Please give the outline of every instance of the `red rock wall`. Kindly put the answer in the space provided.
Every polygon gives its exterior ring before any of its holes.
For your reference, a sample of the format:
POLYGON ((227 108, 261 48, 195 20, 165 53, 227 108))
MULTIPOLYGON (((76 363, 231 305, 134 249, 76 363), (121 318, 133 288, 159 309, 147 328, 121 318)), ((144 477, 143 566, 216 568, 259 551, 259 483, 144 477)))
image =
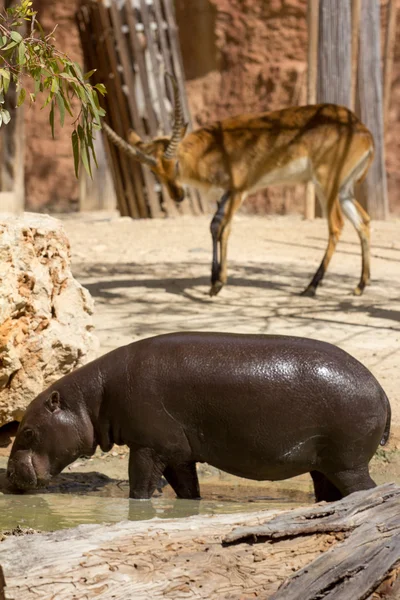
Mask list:
MULTIPOLYGON (((40 110, 44 100, 38 99, 35 105, 26 108, 25 119, 26 154, 25 167, 26 203, 27 210, 40 211, 62 212, 68 210, 78 210, 78 183, 74 173, 73 158, 71 142, 72 118, 66 115, 65 124, 63 130, 56 121, 55 132, 55 140, 52 139, 49 123, 49 112, 47 108, 40 110)), ((80 0, 33 0, 33 9, 38 11, 38 20, 48 33, 58 24, 55 34, 57 48, 67 53, 72 60, 82 63, 82 56, 78 31, 75 23, 74 14, 80 0)))
MULTIPOLYGON (((307 47, 306 0, 175 0, 190 105, 195 124, 200 125, 210 120, 248 111, 263 111, 306 102, 306 57, 307 47)), ((26 169, 27 203, 29 209, 58 211, 77 208, 78 187, 74 174, 69 128, 62 130, 58 127, 55 141, 51 141, 47 112, 36 106, 27 110, 26 125, 27 152, 26 169)), ((387 136, 387 161, 391 211, 400 212, 400 154, 397 141, 400 137, 400 0, 396 0, 399 6, 395 62, 393 76, 390 118, 387 136)), ((79 38, 74 19, 74 12, 80 0, 35 0, 34 6, 39 12, 39 19, 48 30, 58 23, 55 43, 75 60, 82 61, 79 38)), ((272 188, 247 200, 245 210, 252 212, 273 212, 284 213, 303 210, 304 194, 301 188, 272 188)))

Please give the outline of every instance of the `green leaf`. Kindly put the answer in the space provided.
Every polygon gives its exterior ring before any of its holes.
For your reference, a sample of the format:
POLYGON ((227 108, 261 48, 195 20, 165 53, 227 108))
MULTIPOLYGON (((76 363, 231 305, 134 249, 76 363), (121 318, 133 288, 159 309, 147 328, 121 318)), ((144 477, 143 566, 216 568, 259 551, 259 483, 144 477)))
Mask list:
POLYGON ((46 99, 42 107, 43 108, 47 106, 52 100, 53 95, 50 93, 46 99))
POLYGON ((24 65, 26 63, 26 59, 25 54, 26 48, 24 42, 22 42, 19 44, 18 51, 18 60, 20 65, 24 65))
POLYGON ((2 50, 3 52, 15 47, 16 45, 17 47, 17 42, 13 41, 9 43, 6 47, 2 48, 2 50))
POLYGON ((9 71, 3 68, 0 68, 0 75, 5 79, 10 79, 10 75, 9 71))
POLYGON ((81 125, 78 125, 78 132, 80 143, 81 160, 88 175, 92 178, 91 168, 88 153, 88 147, 87 142, 84 131, 81 125))
POLYGON ((58 81, 56 77, 53 77, 52 79, 51 88, 51 92, 53 93, 57 93, 59 90, 59 86, 58 81))
POLYGON ((64 102, 64 105, 66 109, 72 118, 74 116, 73 114, 69 100, 67 96, 61 88, 59 93, 60 93, 64 102))
POLYGON ((83 76, 80 65, 78 63, 74 62, 72 64, 76 74, 77 78, 83 80, 83 76))
POLYGON ((26 96, 26 89, 22 87, 19 93, 16 106, 19 107, 24 103, 26 96))
POLYGON ((94 86, 95 90, 96 89, 104 96, 107 92, 107 90, 104 84, 100 83, 99 83, 94 86))
POLYGON ((50 113, 49 116, 49 120, 51 128, 52 136, 54 140, 55 135, 54 134, 54 100, 51 105, 50 113))
POLYGON ((2 109, 1 112, 2 119, 3 123, 7 125, 10 122, 11 118, 9 111, 5 109, 2 109))
POLYGON ((93 142, 93 138, 92 133, 93 132, 89 131, 87 133, 88 145, 89 149, 90 148, 94 162, 95 162, 96 168, 98 168, 98 164, 97 159, 95 152, 93 142))
POLYGON ((4 93, 7 93, 9 88, 10 82, 10 78, 4 78, 3 81, 3 85, 4 93))
POLYGON ((11 31, 10 35, 11 39, 17 43, 20 43, 23 39, 21 35, 21 34, 16 31, 11 31))
POLYGON ((72 133, 71 140, 72 138, 72 144, 74 159, 75 176, 78 178, 79 170, 79 162, 80 158, 79 147, 79 139, 76 130, 72 133))
POLYGON ((92 70, 84 74, 84 79, 87 80, 98 70, 96 69, 92 69, 92 70))
POLYGON ((60 114, 60 119, 61 127, 65 126, 64 125, 65 115, 65 105, 64 100, 61 94, 57 92, 56 96, 56 99, 58 106, 60 114))

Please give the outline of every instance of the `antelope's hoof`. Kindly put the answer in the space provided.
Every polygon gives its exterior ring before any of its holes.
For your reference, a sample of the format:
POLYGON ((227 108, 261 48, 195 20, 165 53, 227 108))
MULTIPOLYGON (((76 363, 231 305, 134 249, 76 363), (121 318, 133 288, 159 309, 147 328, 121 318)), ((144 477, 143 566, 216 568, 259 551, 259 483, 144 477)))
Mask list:
POLYGON ((357 296, 361 296, 363 294, 364 288, 359 285, 354 289, 353 294, 353 295, 357 296))
POLYGON ((215 296, 219 293, 222 288, 224 284, 220 281, 215 281, 217 282, 212 283, 209 294, 211 297, 215 296))
POLYGON ((299 294, 301 295, 299 296, 310 297, 315 297, 316 293, 316 288, 313 286, 309 286, 299 294))

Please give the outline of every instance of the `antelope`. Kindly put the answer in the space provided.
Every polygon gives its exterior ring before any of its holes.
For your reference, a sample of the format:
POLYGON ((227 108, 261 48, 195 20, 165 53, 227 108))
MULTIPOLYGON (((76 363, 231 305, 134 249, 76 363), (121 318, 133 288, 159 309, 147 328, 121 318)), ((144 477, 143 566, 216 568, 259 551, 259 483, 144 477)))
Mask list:
POLYGON ((187 184, 209 194, 219 194, 217 209, 211 223, 212 249, 211 296, 218 294, 227 281, 227 246, 233 217, 249 193, 274 185, 313 182, 323 214, 327 219, 329 235, 327 248, 321 263, 309 284, 301 294, 313 297, 324 276, 339 239, 344 223, 343 214, 349 219, 359 236, 362 258, 361 278, 353 294, 361 295, 370 278, 370 244, 369 215, 354 197, 354 184, 363 180, 374 157, 374 141, 371 133, 348 108, 331 104, 323 104, 292 107, 272 112, 246 114, 217 121, 187 134, 178 91, 174 83, 174 120, 172 134, 144 141, 133 131, 129 132, 128 143, 104 123, 104 129, 111 140, 134 159, 148 166, 165 185, 171 198, 180 203, 184 197, 183 185, 187 184))

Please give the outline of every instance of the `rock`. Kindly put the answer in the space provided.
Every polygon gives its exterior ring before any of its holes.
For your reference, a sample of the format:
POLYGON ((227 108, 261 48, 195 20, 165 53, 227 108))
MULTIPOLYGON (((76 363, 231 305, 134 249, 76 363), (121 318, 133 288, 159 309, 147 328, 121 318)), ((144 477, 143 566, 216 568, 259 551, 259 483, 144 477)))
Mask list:
POLYGON ((26 407, 32 399, 53 381, 95 357, 98 343, 92 332, 93 301, 87 290, 73 278, 70 268, 70 246, 62 224, 57 220, 45 215, 26 213, 20 217, 0 213, 0 426, 12 421, 21 419, 26 407))

